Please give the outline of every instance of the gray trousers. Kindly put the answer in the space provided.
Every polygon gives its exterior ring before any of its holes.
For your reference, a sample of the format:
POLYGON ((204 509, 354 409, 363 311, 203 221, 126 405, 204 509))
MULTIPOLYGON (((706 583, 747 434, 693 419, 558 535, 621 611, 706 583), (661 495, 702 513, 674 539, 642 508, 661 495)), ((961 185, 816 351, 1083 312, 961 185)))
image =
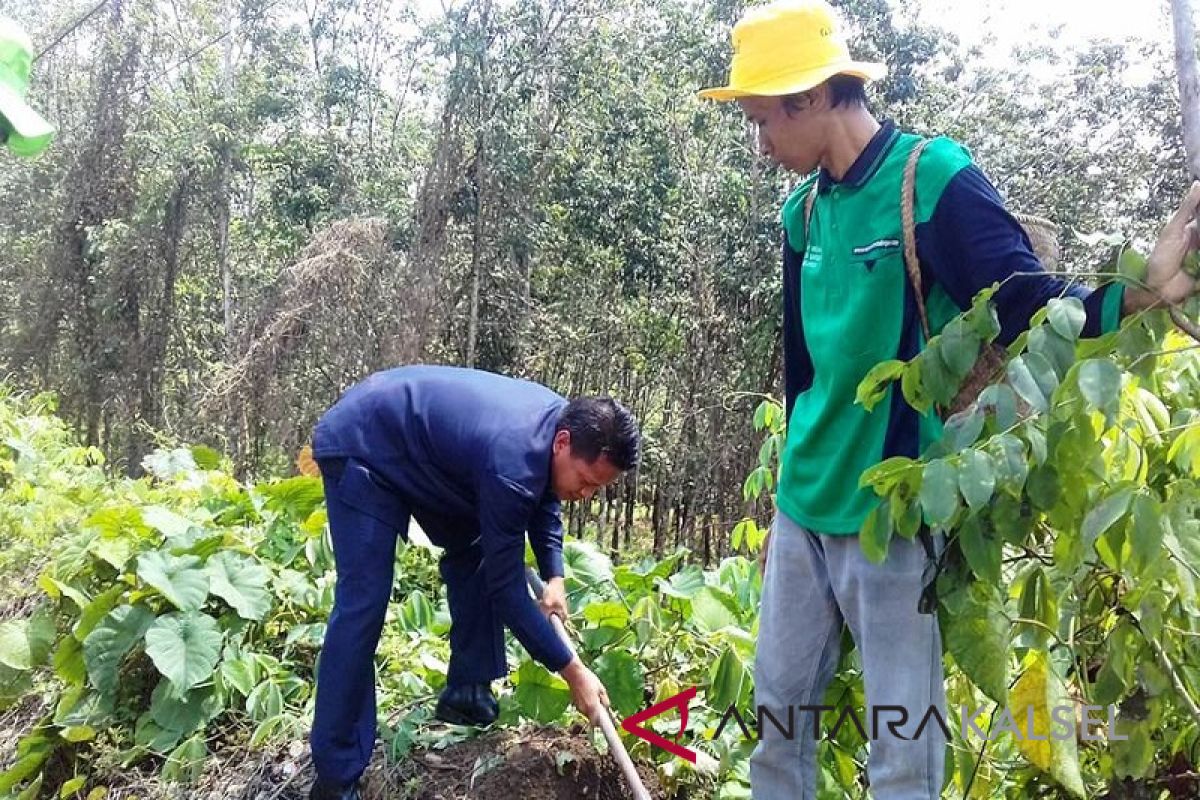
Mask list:
MULTIPOLYGON (((893 537, 885 563, 876 566, 862 554, 857 536, 821 536, 808 531, 780 512, 774 523, 764 576, 755 667, 756 706, 764 706, 779 720, 787 720, 787 706, 820 706, 838 662, 843 624, 848 625, 861 657, 868 709, 852 709, 872 739, 867 774, 874 800, 928 800, 939 797, 943 778, 945 735, 936 721, 930 718, 918 738, 911 738, 931 705, 946 719, 940 636, 935 616, 917 613, 927 555, 920 542, 893 537), (886 721, 900 722, 900 712, 879 712, 879 730, 873 730, 871 707, 902 706, 908 710, 908 722, 889 731, 886 721)), ((751 783, 754 800, 811 800, 816 797, 816 756, 812 712, 796 710, 794 739, 789 740, 766 719, 751 761, 751 783)), ((822 737, 843 711, 839 709, 822 713, 822 737)))

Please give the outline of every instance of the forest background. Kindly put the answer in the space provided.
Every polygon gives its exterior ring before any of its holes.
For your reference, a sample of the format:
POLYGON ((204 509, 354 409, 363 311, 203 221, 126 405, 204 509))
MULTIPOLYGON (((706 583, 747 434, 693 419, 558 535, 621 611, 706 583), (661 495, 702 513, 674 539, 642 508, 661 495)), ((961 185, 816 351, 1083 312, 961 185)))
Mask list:
MULTIPOLYGON (((109 0, 95 4, 12 1, 4 9, 29 28, 39 50, 32 101, 61 127, 56 145, 38 160, 1 162, 0 372, 15 388, 57 392, 62 414, 120 470, 137 475, 145 455, 166 441, 203 442, 230 456, 242 476, 277 474, 308 440, 314 420, 348 385, 377 369, 421 360, 469 365, 539 380, 565 394, 609 392, 626 402, 642 422, 646 438, 644 466, 588 505, 571 508, 569 524, 621 551, 644 519, 647 547, 660 556, 682 543, 708 564, 729 551, 728 529, 747 512, 741 486, 759 456, 749 418, 764 393, 779 396, 779 205, 795 180, 754 156, 754 134, 734 105, 701 103, 693 91, 724 80, 730 26, 743 10, 742 2, 473 0, 444 7, 385 0, 109 0)), ((1104 41, 1034 26, 1018 41, 959 36, 936 26, 938 6, 850 0, 840 3, 859 56, 887 61, 891 73, 873 93, 876 112, 920 133, 951 135, 966 144, 1015 209, 1047 216, 1063 225, 1064 269, 1093 270, 1101 255, 1072 234, 1104 229, 1147 238, 1187 185, 1166 8, 1150 4, 1127 29, 1162 34, 1104 41)), ((988 24, 1009 32, 1022 23, 997 4, 988 24)))

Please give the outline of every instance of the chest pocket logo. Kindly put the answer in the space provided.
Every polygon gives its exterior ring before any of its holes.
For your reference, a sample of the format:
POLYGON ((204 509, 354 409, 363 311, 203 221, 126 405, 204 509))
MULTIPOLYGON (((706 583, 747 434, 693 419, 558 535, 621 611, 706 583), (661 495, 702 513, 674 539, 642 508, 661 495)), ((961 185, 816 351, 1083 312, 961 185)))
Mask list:
POLYGON ((873 272, 876 266, 880 261, 899 254, 902 244, 900 240, 895 238, 881 238, 870 243, 852 248, 851 259, 852 263, 860 264, 869 272, 873 272))

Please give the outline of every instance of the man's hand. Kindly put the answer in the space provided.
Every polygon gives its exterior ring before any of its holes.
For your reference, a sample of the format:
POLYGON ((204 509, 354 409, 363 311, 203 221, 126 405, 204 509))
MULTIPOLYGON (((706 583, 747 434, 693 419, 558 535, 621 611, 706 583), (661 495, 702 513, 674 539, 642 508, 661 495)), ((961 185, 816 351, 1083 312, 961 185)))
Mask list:
POLYGON ((565 624, 569 618, 569 611, 566 596, 564 579, 559 576, 546 581, 542 596, 539 602, 539 606, 548 619, 551 615, 557 615, 565 624))
POLYGON ((593 725, 598 724, 600 717, 610 705, 607 693, 603 685, 596 675, 590 670, 575 656, 569 664, 560 673, 569 686, 575 707, 588 718, 593 725))
POLYGON ((1181 303, 1197 291, 1197 280, 1183 268, 1185 256, 1197 248, 1198 243, 1196 215, 1200 200, 1200 182, 1194 182, 1181 204, 1162 229, 1148 260, 1146 279, 1148 291, 1128 288, 1126 304, 1134 310, 1156 307, 1160 302, 1170 305, 1181 303))

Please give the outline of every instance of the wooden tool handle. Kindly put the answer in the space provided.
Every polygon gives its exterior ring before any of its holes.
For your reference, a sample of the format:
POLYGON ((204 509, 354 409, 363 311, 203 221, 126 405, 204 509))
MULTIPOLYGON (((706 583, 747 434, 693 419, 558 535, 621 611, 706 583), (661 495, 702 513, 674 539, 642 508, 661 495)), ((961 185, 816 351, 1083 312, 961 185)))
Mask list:
MULTIPOLYGON (((645 787, 632 761, 618 735, 613 717, 607 708, 601 708, 596 719, 590 721, 600 728, 608 745, 610 752, 618 764, 635 800, 651 800, 651 796, 645 787)), ((568 633, 562 620, 556 615, 550 618, 551 623, 559 637, 571 652, 574 658, 575 651, 568 633)), ((527 580, 536 597, 541 600, 544 589, 544 585, 540 578, 532 568, 527 568, 527 580)))

